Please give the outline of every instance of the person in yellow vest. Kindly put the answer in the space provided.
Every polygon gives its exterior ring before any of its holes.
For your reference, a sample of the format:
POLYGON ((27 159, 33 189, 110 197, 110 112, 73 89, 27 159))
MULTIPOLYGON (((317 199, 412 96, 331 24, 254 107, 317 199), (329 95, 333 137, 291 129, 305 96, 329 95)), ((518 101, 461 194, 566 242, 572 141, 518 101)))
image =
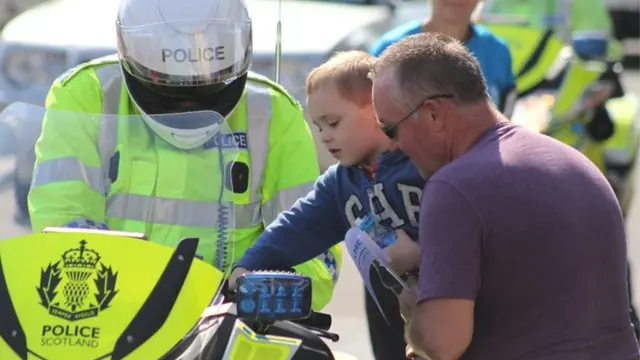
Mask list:
MULTIPOLYGON (((620 97, 625 95, 618 68, 624 54, 621 43, 615 38, 610 14, 602 0, 484 0, 475 15, 476 20, 481 23, 504 22, 512 22, 540 30, 552 30, 563 41, 567 44, 571 44, 576 55, 583 59, 600 61, 606 64, 606 68, 599 79, 613 84, 611 97, 620 97)), ((595 141, 603 142, 613 137, 616 127, 603 103, 595 108, 593 120, 586 125, 587 132, 595 141)), ((521 76, 524 69, 528 67, 528 61, 512 50, 514 58, 515 70, 517 87, 521 96, 532 89, 528 81, 534 72, 530 68, 525 72, 529 74, 521 76)), ((546 67, 538 70, 547 71, 546 67)))
MULTIPOLYGON (((183 238, 199 237, 198 257, 221 269, 230 269, 279 213, 309 192, 320 173, 314 142, 300 104, 276 83, 249 71, 252 57, 252 21, 242 0, 186 0, 180 1, 128 0, 121 2, 117 18, 117 55, 94 60, 72 69, 55 81, 48 94, 41 135, 36 144, 36 164, 28 201, 33 232, 39 232, 50 226, 94 228, 145 233, 150 240, 173 247, 183 238), (224 166, 218 166, 220 150, 216 131, 223 119, 229 125, 239 149, 238 159, 227 164, 233 187, 232 203, 226 208, 217 200, 224 166), (62 112, 123 115, 124 121, 101 122, 100 127, 74 122, 75 115, 64 121, 51 114, 62 112), (189 116, 199 113, 217 116, 189 116), (226 213, 232 208, 233 220, 226 213)), ((318 311, 330 301, 343 254, 336 246, 316 258, 293 268, 312 278, 313 284, 313 308, 318 311)))
POLYGON ((568 44, 577 39, 582 40, 587 39, 592 40, 587 44, 581 43, 574 49, 579 55, 586 58, 595 57, 603 57, 611 61, 619 61, 624 54, 620 44, 614 36, 611 16, 603 0, 484 0, 481 10, 478 14, 480 18, 504 15, 520 17, 532 26, 542 28, 553 28, 568 44))

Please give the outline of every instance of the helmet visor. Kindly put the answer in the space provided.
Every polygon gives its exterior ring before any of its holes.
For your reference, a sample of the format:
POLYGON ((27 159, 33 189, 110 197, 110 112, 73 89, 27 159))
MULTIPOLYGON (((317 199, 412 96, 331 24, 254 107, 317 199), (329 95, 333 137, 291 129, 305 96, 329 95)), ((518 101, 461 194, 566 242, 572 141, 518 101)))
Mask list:
POLYGON ((139 26, 124 26, 119 22, 117 23, 118 43, 118 52, 125 68, 130 74, 145 82, 175 86, 183 86, 206 85, 229 82, 246 73, 250 65, 252 48, 251 37, 251 21, 233 22, 219 20, 208 21, 178 21, 139 26))

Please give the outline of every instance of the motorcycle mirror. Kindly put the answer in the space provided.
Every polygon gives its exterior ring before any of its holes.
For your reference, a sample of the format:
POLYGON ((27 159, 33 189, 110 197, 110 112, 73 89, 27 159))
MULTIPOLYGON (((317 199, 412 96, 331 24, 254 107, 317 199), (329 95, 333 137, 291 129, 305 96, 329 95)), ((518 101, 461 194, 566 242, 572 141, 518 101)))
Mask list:
POLYGON ((242 320, 269 323, 277 321, 302 319, 311 316, 311 298, 312 292, 311 281, 309 277, 293 273, 260 271, 243 274, 236 282, 236 296, 237 314, 242 320))

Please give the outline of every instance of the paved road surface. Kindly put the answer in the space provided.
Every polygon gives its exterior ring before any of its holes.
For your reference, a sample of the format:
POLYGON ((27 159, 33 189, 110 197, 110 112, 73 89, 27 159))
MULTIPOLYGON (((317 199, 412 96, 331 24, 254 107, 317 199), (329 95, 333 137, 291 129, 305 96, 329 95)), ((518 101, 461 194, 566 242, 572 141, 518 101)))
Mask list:
MULTIPOLYGON (((372 360, 364 311, 363 288, 357 272, 345 251, 345 259, 341 276, 333 300, 325 310, 333 316, 334 324, 331 330, 341 335, 341 342, 329 345, 335 349, 355 355, 361 360, 372 360)), ((632 263, 632 272, 637 275, 634 278, 635 300, 636 306, 640 305, 640 250, 640 199, 634 203, 629 216, 628 227, 629 241, 629 252, 632 263)), ((26 229, 22 228, 14 222, 14 215, 15 207, 13 203, 13 194, 10 189, 0 189, 0 240, 26 233, 26 229)), ((640 95, 640 74, 630 74, 625 76, 627 89, 634 91, 640 95)), ((5 160, 0 160, 0 173, 11 165, 5 160)), ((0 174, 0 186, 4 183, 0 174)))

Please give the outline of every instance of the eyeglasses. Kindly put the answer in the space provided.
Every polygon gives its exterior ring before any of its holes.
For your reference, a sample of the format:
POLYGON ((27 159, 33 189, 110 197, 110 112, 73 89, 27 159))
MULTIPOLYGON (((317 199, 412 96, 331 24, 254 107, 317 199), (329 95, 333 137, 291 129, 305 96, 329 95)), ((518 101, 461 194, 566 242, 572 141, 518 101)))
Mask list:
POLYGON ((451 98, 454 96, 450 94, 441 94, 437 95, 432 95, 427 97, 417 106, 410 112, 393 125, 383 125, 382 130, 386 136, 392 140, 396 138, 397 134, 397 130, 398 126, 413 115, 425 105, 427 101, 428 101, 440 98, 451 98))

